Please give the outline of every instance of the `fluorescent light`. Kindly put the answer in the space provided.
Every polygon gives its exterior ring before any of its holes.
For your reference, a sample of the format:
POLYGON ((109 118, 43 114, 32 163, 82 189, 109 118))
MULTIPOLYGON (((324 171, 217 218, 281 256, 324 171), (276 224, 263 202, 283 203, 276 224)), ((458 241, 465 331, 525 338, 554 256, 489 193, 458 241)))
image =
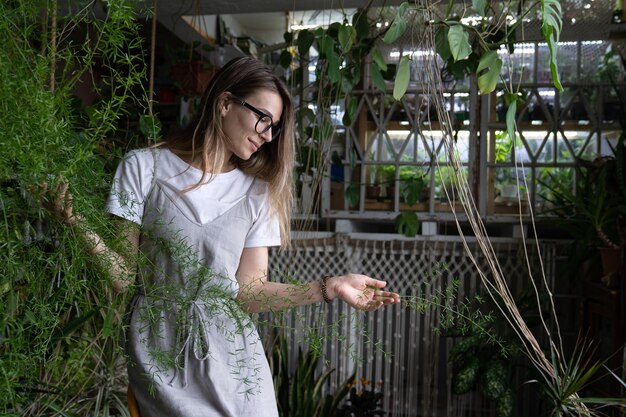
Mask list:
POLYGON ((298 30, 311 29, 318 27, 318 25, 310 24, 295 24, 290 26, 291 30, 296 31, 298 30))

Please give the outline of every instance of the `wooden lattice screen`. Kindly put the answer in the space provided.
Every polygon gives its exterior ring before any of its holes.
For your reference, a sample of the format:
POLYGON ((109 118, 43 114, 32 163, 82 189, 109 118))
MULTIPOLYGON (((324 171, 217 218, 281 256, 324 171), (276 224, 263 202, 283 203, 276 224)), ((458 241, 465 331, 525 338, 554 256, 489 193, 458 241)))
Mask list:
MULTIPOLYGON (((384 393, 384 410, 395 416, 444 416, 469 415, 492 415, 490 408, 481 402, 480 396, 457 396, 450 393, 451 365, 447 359, 447 352, 454 341, 438 334, 436 330, 441 311, 433 309, 420 313, 401 304, 383 309, 375 313, 362 313, 354 311, 342 303, 336 302, 326 306, 309 306, 290 310, 283 316, 289 328, 288 335, 290 349, 296 353, 299 346, 307 348, 309 337, 308 329, 321 323, 328 331, 324 340, 324 362, 335 369, 328 388, 332 392, 353 373, 368 380, 384 393)), ((413 294, 416 287, 422 285, 423 295, 433 294, 451 285, 453 279, 461 280, 457 301, 473 296, 481 287, 476 269, 459 238, 441 236, 427 240, 377 240, 372 236, 351 236, 338 234, 322 238, 294 240, 292 249, 285 251, 273 250, 270 255, 270 273, 275 280, 289 276, 303 281, 316 280, 327 274, 336 275, 351 272, 363 273, 386 280, 389 288, 405 296, 413 294)), ((529 272, 522 245, 518 239, 494 239, 492 243, 498 256, 500 264, 514 292, 529 283, 529 272)), ((553 279, 558 245, 554 242, 543 242, 539 245, 548 282, 553 279)), ((540 282, 536 246, 529 244, 531 272, 540 282)), ((488 271, 484 258, 474 243, 470 241, 468 247, 483 271, 488 271)))

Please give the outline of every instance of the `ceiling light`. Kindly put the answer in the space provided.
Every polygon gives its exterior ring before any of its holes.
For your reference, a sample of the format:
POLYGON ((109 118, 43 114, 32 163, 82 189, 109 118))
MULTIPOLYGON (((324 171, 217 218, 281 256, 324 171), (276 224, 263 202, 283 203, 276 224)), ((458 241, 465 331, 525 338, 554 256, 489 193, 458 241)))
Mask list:
POLYGON ((310 24, 295 24, 290 27, 292 31, 295 31, 307 29, 312 29, 318 27, 318 25, 310 24))

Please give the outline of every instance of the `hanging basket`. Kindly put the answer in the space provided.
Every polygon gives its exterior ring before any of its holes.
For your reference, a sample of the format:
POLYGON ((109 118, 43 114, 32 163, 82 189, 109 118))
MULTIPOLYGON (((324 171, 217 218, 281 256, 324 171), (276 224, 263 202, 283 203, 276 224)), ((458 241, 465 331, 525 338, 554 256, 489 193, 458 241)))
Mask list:
POLYGON ((202 61, 191 61, 172 65, 170 73, 175 82, 176 89, 183 95, 188 96, 201 96, 216 71, 216 69, 206 62, 202 61))

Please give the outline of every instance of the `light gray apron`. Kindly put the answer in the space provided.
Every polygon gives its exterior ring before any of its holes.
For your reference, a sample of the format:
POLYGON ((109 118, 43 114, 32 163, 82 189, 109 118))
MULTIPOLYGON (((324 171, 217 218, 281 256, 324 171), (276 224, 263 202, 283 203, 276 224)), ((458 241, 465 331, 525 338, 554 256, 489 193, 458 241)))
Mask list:
POLYGON ((202 224, 192 217, 182 198, 158 174, 158 150, 154 150, 155 168, 153 183, 144 206, 140 247, 141 254, 137 290, 130 307, 126 346, 129 359, 128 371, 130 384, 138 401, 142 417, 186 417, 241 416, 278 417, 272 378, 259 336, 249 316, 240 309, 235 300, 239 288, 235 276, 247 234, 254 220, 249 200, 254 181, 244 198, 223 214, 209 222, 202 224))

